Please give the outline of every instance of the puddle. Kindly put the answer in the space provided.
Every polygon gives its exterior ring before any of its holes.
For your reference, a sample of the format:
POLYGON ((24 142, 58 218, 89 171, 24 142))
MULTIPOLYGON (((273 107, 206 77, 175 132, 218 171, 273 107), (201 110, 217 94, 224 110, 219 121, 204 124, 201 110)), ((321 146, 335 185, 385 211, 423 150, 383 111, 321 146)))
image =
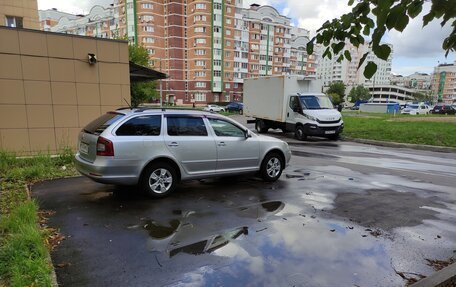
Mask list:
POLYGON ((333 159, 337 159, 340 157, 331 155, 326 154, 314 153, 300 151, 294 150, 292 150, 292 155, 302 157, 311 157, 318 158, 333 159))
POLYGON ((379 228, 385 230, 390 230, 397 227, 414 226, 421 224, 425 219, 437 219, 438 212, 433 209, 424 207, 444 208, 444 205, 432 201, 432 198, 422 198, 411 192, 399 192, 391 190, 375 189, 370 189, 365 192, 359 193, 338 193, 335 199, 334 208, 330 212, 339 216, 351 219, 363 226, 379 228))

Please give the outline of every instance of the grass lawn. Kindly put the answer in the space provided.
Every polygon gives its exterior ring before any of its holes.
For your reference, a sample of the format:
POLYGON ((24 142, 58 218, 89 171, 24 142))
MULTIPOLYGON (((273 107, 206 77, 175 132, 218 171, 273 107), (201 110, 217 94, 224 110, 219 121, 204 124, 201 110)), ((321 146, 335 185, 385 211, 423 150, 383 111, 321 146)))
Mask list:
POLYGON ((38 204, 34 201, 29 199, 24 186, 42 180, 68 176, 77 174, 72 164, 73 152, 66 150, 56 157, 52 157, 48 155, 43 155, 27 158, 17 158, 14 154, 0 151, 0 282, 0 286, 51 286, 51 273, 52 267, 48 259, 48 246, 46 238, 50 234, 50 230, 39 228, 38 204))
POLYGON ((382 114, 369 114, 363 113, 343 112, 344 126, 343 136, 350 138, 356 138, 405 143, 419 144, 439 146, 456 147, 456 116, 440 116, 434 115, 420 116, 398 115, 397 116, 382 114))

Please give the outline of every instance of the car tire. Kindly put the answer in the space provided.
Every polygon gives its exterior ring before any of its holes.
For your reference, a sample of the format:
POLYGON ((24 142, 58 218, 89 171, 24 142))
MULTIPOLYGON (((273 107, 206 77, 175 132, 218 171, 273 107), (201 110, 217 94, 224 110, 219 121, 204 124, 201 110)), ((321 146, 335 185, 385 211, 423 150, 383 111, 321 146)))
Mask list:
POLYGON ((211 112, 213 112, 213 109, 208 110, 211 112))
POLYGON ((262 162, 260 170, 260 174, 263 180, 267 182, 273 182, 277 180, 281 175, 284 168, 284 162, 282 158, 279 154, 275 152, 271 152, 266 155, 262 162))
POLYGON ((303 141, 307 139, 307 135, 305 134, 304 127, 302 125, 298 125, 297 127, 296 125, 295 131, 295 135, 296 139, 301 140, 299 141, 303 141))
POLYGON ((155 198, 160 198, 164 197, 168 195, 174 191, 176 187, 178 179, 177 173, 174 167, 167 163, 161 162, 157 162, 152 164, 147 167, 142 176, 140 183, 142 189, 144 193, 150 197, 155 198))
POLYGON ((263 120, 257 120, 255 124, 255 129, 256 129, 258 133, 265 133, 267 132, 269 128, 263 120))

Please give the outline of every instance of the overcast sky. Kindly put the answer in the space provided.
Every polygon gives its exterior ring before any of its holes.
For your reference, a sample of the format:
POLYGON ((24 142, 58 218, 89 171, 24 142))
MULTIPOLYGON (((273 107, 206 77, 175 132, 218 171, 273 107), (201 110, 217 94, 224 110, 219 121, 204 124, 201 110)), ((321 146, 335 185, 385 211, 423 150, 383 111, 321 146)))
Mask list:
MULTIPOLYGON (((456 53, 450 53, 446 59, 445 53, 441 48, 442 41, 451 32, 450 25, 441 28, 438 21, 431 22, 428 26, 422 29, 421 15, 412 20, 406 29, 403 33, 392 32, 384 37, 383 41, 393 44, 394 49, 392 73, 407 75, 417 72, 421 72, 432 73, 433 67, 440 63, 448 63, 456 61, 456 53)), ((350 7, 347 6, 348 0, 244 0, 244 6, 247 7, 252 3, 272 6, 278 10, 278 12, 291 18, 294 25, 310 30, 313 34, 326 20, 332 19, 350 11, 350 7)), ((56 8, 62 11, 75 14, 84 14, 89 12, 91 7, 97 4, 103 6, 107 6, 113 2, 113 0, 38 0, 39 9, 45 9, 56 8)))

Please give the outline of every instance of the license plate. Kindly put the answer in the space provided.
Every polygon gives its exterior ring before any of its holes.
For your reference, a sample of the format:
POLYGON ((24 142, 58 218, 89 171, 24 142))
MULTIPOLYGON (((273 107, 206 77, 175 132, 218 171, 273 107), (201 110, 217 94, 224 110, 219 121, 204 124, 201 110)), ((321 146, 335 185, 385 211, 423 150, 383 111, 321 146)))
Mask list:
POLYGON ((436 109, 438 110, 435 110, 435 112, 439 112, 441 110, 436 109))
POLYGON ((328 130, 330 131, 325 131, 325 134, 334 134, 337 132, 334 130, 328 130))
POLYGON ((80 152, 87 154, 88 154, 88 148, 89 150, 88 145, 88 144, 81 142, 80 145, 80 152))

